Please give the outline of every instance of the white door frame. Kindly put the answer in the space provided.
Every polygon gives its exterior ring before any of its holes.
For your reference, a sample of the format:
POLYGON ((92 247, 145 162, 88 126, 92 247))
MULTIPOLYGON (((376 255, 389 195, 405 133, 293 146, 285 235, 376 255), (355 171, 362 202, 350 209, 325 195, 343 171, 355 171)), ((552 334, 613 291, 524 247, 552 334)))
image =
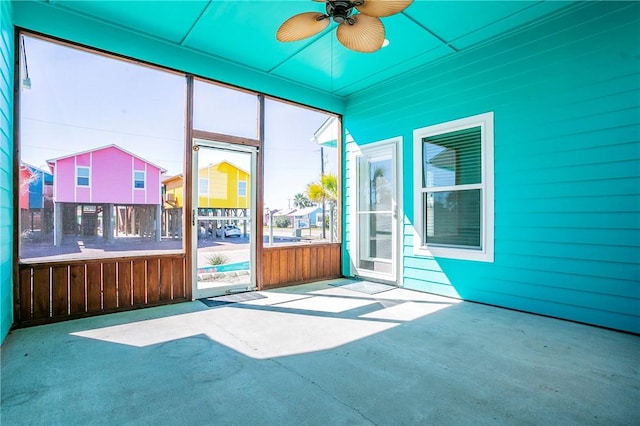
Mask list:
POLYGON ((257 288, 256 281, 256 240, 257 231, 255 218, 257 201, 256 171, 257 165, 257 148, 252 146, 215 141, 198 138, 193 138, 192 143, 193 152, 192 169, 195 177, 192 181, 191 195, 194 202, 191 213, 192 221, 192 299, 218 296, 231 293, 255 290, 257 288), (202 289, 198 288, 197 254, 198 234, 198 186, 199 182, 198 175, 198 156, 200 147, 207 148, 247 153, 251 155, 250 174, 250 222, 249 230, 250 240, 250 284, 232 284, 202 289))
POLYGON ((351 275, 401 286, 400 274, 402 261, 402 253, 401 249, 403 216, 402 195, 402 137, 395 137, 356 147, 354 142, 347 155, 349 166, 349 178, 350 182, 349 195, 349 211, 350 219, 349 232, 350 236, 349 249, 352 260, 350 263, 351 275), (387 152, 391 152, 395 161, 392 161, 393 173, 395 184, 395 199, 392 204, 393 215, 392 240, 392 258, 391 262, 392 272, 388 274, 376 272, 358 267, 361 255, 359 240, 360 235, 358 207, 358 199, 359 193, 357 172, 358 168, 358 159, 362 156, 387 152))

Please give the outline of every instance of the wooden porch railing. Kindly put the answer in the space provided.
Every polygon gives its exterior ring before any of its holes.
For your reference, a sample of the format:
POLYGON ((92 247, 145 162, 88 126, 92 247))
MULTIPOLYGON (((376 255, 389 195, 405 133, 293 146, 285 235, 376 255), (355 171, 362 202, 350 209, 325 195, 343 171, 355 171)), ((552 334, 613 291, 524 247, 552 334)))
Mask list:
MULTIPOLYGON (((185 276, 185 253, 144 256, 60 261, 40 263, 20 263, 17 287, 14 292, 14 326, 22 327, 164 304, 188 301, 192 298, 191 280, 185 276)), ((337 243, 263 248, 262 278, 262 290, 318 280, 341 277, 341 245, 337 243)))
POLYGON ((27 326, 144 307, 191 300, 191 288, 185 277, 185 253, 133 257, 75 260, 40 263, 19 263, 19 277, 17 289, 14 293, 15 305, 15 326, 27 326))
POLYGON ((262 289, 266 289, 324 279, 337 278, 341 276, 341 243, 332 243, 318 244, 264 247, 263 252, 263 278, 262 289))

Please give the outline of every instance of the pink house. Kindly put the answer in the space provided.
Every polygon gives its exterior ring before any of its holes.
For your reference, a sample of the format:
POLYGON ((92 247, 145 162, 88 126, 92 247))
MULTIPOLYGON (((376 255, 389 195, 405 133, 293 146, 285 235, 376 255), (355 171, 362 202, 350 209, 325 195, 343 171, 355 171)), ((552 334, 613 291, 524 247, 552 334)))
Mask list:
POLYGON ((55 244, 60 245, 63 235, 72 235, 93 236, 101 234, 107 242, 119 234, 160 237, 159 229, 161 202, 161 176, 164 169, 138 156, 115 145, 111 145, 49 160, 48 163, 54 177, 54 192, 56 232, 55 244))
POLYGON ((99 203, 160 205, 161 201, 160 186, 160 177, 165 170, 115 145, 111 145, 47 161, 54 175, 54 198, 56 202, 73 203, 99 203))

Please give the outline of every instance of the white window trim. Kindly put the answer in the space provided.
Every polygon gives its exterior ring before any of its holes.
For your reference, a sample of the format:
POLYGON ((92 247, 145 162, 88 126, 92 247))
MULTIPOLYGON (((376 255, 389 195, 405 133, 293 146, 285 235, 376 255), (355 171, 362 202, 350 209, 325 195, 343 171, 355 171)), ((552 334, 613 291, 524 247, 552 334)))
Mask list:
MULTIPOLYGON (((414 212, 413 251, 414 255, 490 262, 494 262, 494 116, 493 112, 486 113, 448 122, 416 129, 413 133, 414 177, 414 212), (473 186, 482 188, 481 233, 481 249, 435 246, 425 245, 423 239, 423 220, 425 213, 422 198, 423 194, 422 187, 422 142, 425 137, 456 131, 477 126, 481 126, 481 152, 482 184, 473 186)), ((462 185, 455 188, 464 189, 462 185)))
POLYGON ((77 188, 90 188, 91 186, 91 167, 89 166, 80 166, 76 165, 75 176, 75 184, 77 188), (78 174, 79 169, 87 169, 88 171, 88 177, 87 175, 88 184, 86 185, 80 185, 78 184, 79 172, 78 174))
POLYGON ((133 189, 135 190, 144 191, 146 188, 146 171, 142 170, 133 170, 133 189), (143 187, 141 188, 136 187, 135 182, 136 184, 136 173, 142 173, 143 179, 142 177, 143 187))

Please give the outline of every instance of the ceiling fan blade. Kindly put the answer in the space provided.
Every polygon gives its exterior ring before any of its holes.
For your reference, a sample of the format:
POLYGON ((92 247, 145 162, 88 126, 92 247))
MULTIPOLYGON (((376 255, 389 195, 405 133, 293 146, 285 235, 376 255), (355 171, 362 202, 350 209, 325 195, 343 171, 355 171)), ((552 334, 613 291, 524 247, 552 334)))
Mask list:
POLYGON ((316 12, 307 12, 295 15, 285 21, 278 29, 276 35, 277 40, 283 42, 288 42, 300 40, 314 35, 322 31, 328 26, 330 21, 324 14, 316 12))
POLYGON ((355 22, 352 24, 345 22, 338 26, 336 35, 339 41, 346 47, 352 50, 365 53, 375 52, 382 47, 385 37, 385 30, 383 24, 379 18, 357 13, 350 18, 355 22))
POLYGON ((386 17, 398 13, 402 11, 412 4, 413 0, 365 0, 364 4, 355 7, 360 13, 374 17, 386 17))

